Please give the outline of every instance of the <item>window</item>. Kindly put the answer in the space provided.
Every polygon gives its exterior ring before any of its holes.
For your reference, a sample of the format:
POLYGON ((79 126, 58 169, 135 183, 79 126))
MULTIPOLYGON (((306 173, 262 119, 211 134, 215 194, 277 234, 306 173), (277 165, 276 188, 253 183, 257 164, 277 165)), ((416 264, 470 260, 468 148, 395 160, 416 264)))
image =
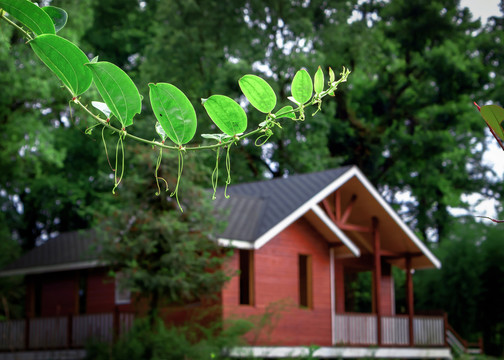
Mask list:
POLYGON ((254 282, 253 273, 254 275, 253 251, 249 250, 239 250, 240 287, 239 289, 240 305, 253 305, 254 293, 254 288, 253 286, 254 282))
POLYGON ((299 278, 299 303, 300 307, 313 308, 312 289, 312 272, 311 255, 304 255, 300 254, 298 258, 299 278))
POLYGON ((123 280, 124 276, 122 273, 116 273, 115 280, 115 304, 119 305, 120 304, 129 304, 130 302, 131 293, 129 289, 124 288, 122 278, 123 280))

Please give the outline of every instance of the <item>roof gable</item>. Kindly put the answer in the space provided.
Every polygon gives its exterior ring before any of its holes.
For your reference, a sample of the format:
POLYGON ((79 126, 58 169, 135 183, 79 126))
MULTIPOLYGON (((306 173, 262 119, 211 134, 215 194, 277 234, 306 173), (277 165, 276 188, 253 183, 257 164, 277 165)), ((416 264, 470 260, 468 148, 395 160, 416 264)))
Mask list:
POLYGON ((227 229, 218 237, 225 239, 230 239, 247 242, 254 242, 267 236, 268 231, 270 231, 287 218, 298 212, 301 207, 346 172, 353 167, 348 166, 336 169, 269 180, 229 186, 227 192, 231 198, 225 199, 221 190, 215 202, 215 207, 230 210, 227 229), (255 199, 247 206, 242 206, 248 199, 255 199))
POLYGON ((357 182, 369 200, 373 199, 375 210, 390 225, 399 230, 403 236, 401 241, 406 241, 413 244, 408 248, 414 248, 427 260, 422 262, 416 261, 418 267, 441 267, 441 263, 403 221, 358 168, 349 166, 337 169, 260 182, 232 186, 228 188, 228 193, 233 197, 247 196, 262 199, 261 203, 242 212, 234 208, 232 203, 225 204, 222 200, 216 204, 220 207, 228 207, 233 217, 229 218, 227 229, 219 236, 219 240, 222 245, 231 245, 241 248, 258 249, 267 243, 288 226, 301 217, 315 214, 346 246, 356 256, 360 255, 359 250, 352 239, 327 217, 326 213, 320 208, 319 203, 344 185, 351 182, 357 182), (247 232, 242 232, 242 225, 232 220, 236 218, 245 219, 254 219, 246 224, 247 232))

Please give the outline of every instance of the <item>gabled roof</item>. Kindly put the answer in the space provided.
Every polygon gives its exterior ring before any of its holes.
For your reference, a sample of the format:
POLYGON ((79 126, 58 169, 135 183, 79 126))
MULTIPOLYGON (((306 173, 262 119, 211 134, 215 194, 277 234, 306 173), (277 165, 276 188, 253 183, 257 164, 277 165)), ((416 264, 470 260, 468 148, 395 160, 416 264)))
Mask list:
POLYGON ((92 246, 96 240, 96 236, 94 230, 79 230, 60 234, 56 237, 48 240, 44 243, 28 252, 12 263, 5 267, 0 272, 0 277, 50 272, 62 270, 72 270, 95 267, 100 265, 97 259, 97 255, 96 251, 92 251, 92 246))
POLYGON ((226 200, 221 190, 215 200, 217 208, 230 209, 227 229, 220 235, 220 239, 229 239, 246 242, 255 242, 293 213, 345 173, 353 167, 347 167, 306 174, 294 175, 289 177, 229 186, 227 192, 231 197, 226 200))
MULTIPOLYGON (((358 194, 357 209, 350 218, 355 224, 363 220, 362 227, 373 217, 378 218, 386 230, 383 242, 389 253, 399 254, 398 259, 392 257, 388 260, 399 267, 403 267, 404 254, 411 254, 416 257, 412 260, 413 268, 432 267, 440 267, 440 262, 414 234, 386 202, 358 168, 349 166, 342 168, 263 181, 228 186, 227 192, 231 198, 226 199, 221 188, 214 203, 216 208, 225 210, 226 230, 217 237, 221 245, 249 249, 259 249, 288 226, 301 217, 306 218, 328 242, 341 243, 346 246, 338 247, 339 256, 360 256, 361 251, 366 251, 366 237, 351 231, 342 231, 321 206, 322 201, 334 195, 336 190, 341 189, 346 193, 358 194)), ((89 247, 95 240, 96 235, 90 231, 66 233, 48 241, 0 271, 0 276, 74 269, 98 266, 97 253, 88 251, 89 247)))
POLYGON ((347 195, 347 201, 350 196, 358 194, 355 215, 351 218, 356 224, 369 227, 372 217, 379 219, 384 230, 383 243, 387 248, 383 250, 390 255, 389 262, 404 268, 404 257, 409 254, 413 257, 412 262, 413 268, 441 267, 440 262, 429 250, 381 196, 377 190, 356 166, 347 166, 342 168, 258 182, 229 186, 227 191, 231 198, 226 200, 221 192, 216 201, 217 207, 229 209, 228 227, 219 237, 220 243, 246 249, 259 249, 297 219, 304 216, 318 229, 322 226, 342 242, 350 252, 357 256, 366 249, 365 245, 369 245, 366 237, 354 231, 341 231, 321 207, 321 202, 340 188, 347 195))

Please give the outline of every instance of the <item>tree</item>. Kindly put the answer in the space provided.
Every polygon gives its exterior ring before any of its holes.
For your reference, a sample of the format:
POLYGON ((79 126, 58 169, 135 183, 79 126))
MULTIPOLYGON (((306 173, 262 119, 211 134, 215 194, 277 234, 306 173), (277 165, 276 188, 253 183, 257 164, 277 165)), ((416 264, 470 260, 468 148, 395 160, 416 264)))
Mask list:
MULTIPOLYGON (((228 251, 218 245, 214 237, 225 223, 215 220, 218 215, 209 203, 209 193, 194 185, 193 181, 201 181, 198 177, 210 175, 203 168, 189 164, 188 175, 184 180, 184 196, 181 201, 186 209, 182 214, 176 203, 164 190, 159 197, 155 195, 156 184, 153 178, 144 178, 144 171, 137 172, 142 175, 130 177, 121 193, 123 194, 104 216, 101 228, 103 241, 100 245, 102 260, 111 265, 113 270, 121 273, 123 285, 148 302, 148 314, 153 327, 161 305, 193 302, 216 295, 229 275, 222 266, 228 251)), ((147 172, 153 173, 154 154, 137 147, 131 150, 135 155, 131 162, 136 169, 140 168, 147 172)), ((159 172, 160 176, 165 176, 169 184, 173 184, 176 177, 168 170, 171 166, 176 167, 176 156, 169 155, 159 172)))
MULTIPOLYGON (((393 201, 396 192, 410 192, 413 200, 401 204, 408 207, 407 216, 411 226, 419 231, 424 240, 433 239, 440 241, 448 235, 451 217, 447 210, 451 207, 465 206, 461 199, 462 193, 487 192, 488 184, 482 175, 487 169, 481 165, 483 134, 480 120, 472 107, 471 97, 481 96, 488 73, 476 51, 478 43, 471 33, 479 28, 480 24, 471 20, 468 11, 459 8, 456 1, 437 1, 433 2, 411 1, 370 2, 360 5, 361 20, 350 24, 349 29, 339 29, 340 36, 331 36, 332 41, 320 45, 343 57, 346 63, 353 64, 352 88, 338 94, 336 115, 344 124, 331 126, 329 148, 333 157, 344 153, 346 163, 356 163, 371 180, 393 201), (352 38, 361 45, 355 51, 337 51, 340 38, 352 38), (349 131, 344 132, 339 127, 347 127, 349 131)), ((336 30, 336 23, 327 27, 326 40, 336 30)), ((327 61, 335 61, 330 56, 327 61)))
POLYGON ((415 274, 415 298, 416 308, 420 310, 430 310, 435 309, 445 311, 448 315, 448 321, 461 336, 468 340, 476 342, 481 332, 479 317, 481 311, 482 291, 481 273, 484 267, 484 259, 480 247, 481 242, 486 242, 486 226, 471 219, 460 219, 456 227, 450 232, 450 236, 434 251, 443 265, 441 269, 420 271, 415 274))
MULTIPOLYGON (((80 115, 71 113, 68 103, 68 99, 61 90, 59 82, 37 62, 33 61, 33 53, 26 45, 18 32, 2 23, 0 42, 0 87, 9 91, 3 91, 0 101, 0 153, 0 203, 9 235, 1 240, 6 241, 12 237, 21 243, 25 251, 55 233, 89 227, 93 218, 93 205, 95 200, 106 201, 109 188, 96 165, 101 163, 104 170, 106 161, 96 143, 83 134, 86 120, 80 115), (73 123, 83 130, 73 129, 73 123)), ((73 39, 80 39, 88 26, 84 20, 90 15, 85 6, 91 2, 80 2, 81 11, 74 11, 75 19, 61 32, 73 39)), ((63 2, 72 9, 76 5, 69 1, 63 2)))
POLYGON ((492 224, 488 228, 488 234, 486 240, 481 244, 482 260, 482 270, 480 275, 481 289, 482 287, 481 296, 478 300, 479 313, 478 314, 478 325, 482 332, 485 349, 485 353, 496 356, 504 356, 504 312, 502 311, 501 300, 504 295, 504 241, 502 237, 502 232, 501 225, 496 226, 492 224))
POLYGON ((347 64, 353 72, 350 86, 335 95, 336 107, 327 106, 314 119, 276 133, 267 152, 253 161, 264 164, 272 176, 316 170, 340 164, 357 164, 389 200, 407 207, 405 215, 412 227, 418 230, 424 240, 442 240, 449 234, 451 218, 448 208, 468 206, 461 199, 461 194, 475 192, 494 194, 493 185, 483 176, 489 169, 480 163, 485 148, 483 127, 471 99, 483 97, 489 71, 482 61, 482 54, 477 51, 480 38, 472 34, 480 28, 480 22, 472 21, 468 9, 461 9, 456 1, 386 1, 349 2, 337 4, 321 1, 299 2, 279 2, 265 7, 262 1, 251 1, 244 9, 252 34, 251 49, 264 51, 257 59, 269 68, 280 92, 288 87, 288 79, 293 76, 294 64, 301 63, 313 71, 315 64, 322 62, 327 66, 339 63, 347 64), (396 200, 393 195, 399 192, 412 194, 411 201, 396 200))

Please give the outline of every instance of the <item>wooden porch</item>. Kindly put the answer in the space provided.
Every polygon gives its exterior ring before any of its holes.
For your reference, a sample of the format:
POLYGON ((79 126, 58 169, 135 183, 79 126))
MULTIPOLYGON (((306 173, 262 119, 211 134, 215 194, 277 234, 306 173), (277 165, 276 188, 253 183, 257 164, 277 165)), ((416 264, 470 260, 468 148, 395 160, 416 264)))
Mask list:
POLYGON ((336 346, 367 346, 390 347, 448 347, 446 340, 446 331, 447 327, 445 317, 441 316, 413 316, 411 325, 409 315, 381 316, 375 314, 353 313, 346 313, 344 314, 335 314, 334 320, 333 344, 336 346))
POLYGON ((115 311, 110 313, 89 314, 52 317, 30 318, 0 322, 0 351, 7 352, 33 350, 68 349, 83 348, 87 341, 93 339, 104 342, 111 342, 119 336, 130 329, 133 323, 134 317, 133 313, 115 311))

